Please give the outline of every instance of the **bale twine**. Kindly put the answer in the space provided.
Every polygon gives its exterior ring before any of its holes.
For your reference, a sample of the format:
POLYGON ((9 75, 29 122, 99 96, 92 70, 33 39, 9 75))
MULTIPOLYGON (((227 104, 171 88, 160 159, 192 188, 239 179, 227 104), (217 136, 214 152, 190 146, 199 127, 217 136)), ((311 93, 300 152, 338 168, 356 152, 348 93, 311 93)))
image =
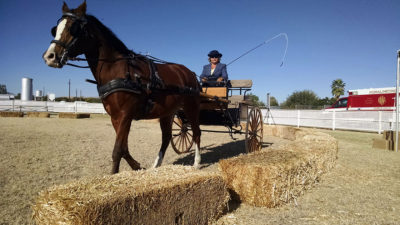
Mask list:
POLYGON ((84 179, 63 185, 54 186, 39 193, 36 203, 33 207, 33 217, 37 224, 207 224, 217 219, 225 209, 229 196, 224 182, 219 173, 195 171, 192 167, 178 166, 166 166, 155 169, 120 173, 120 174, 88 179, 84 179))
POLYGON ((50 113, 46 112, 27 112, 27 117, 42 118, 48 118, 50 117, 50 113))
MULTIPOLYGON (((239 156, 234 158, 219 161, 219 168, 222 172, 223 176, 234 199, 241 201, 253 206, 274 207, 293 201, 307 189, 311 188, 314 183, 320 178, 321 174, 325 173, 334 166, 337 158, 338 145, 337 140, 330 136, 321 132, 316 133, 304 132, 303 135, 297 135, 298 138, 292 143, 284 145, 277 149, 273 148, 259 152, 239 156)), ((283 135, 282 131, 278 131, 277 135, 283 135)), ((296 136, 291 134, 291 137, 296 136)))
POLYGON ((0 117, 23 117, 24 115, 24 113, 22 112, 7 112, 1 111, 0 113, 0 117))
POLYGON ((90 118, 90 114, 88 113, 59 113, 59 118, 70 118, 75 119, 86 118, 90 118))

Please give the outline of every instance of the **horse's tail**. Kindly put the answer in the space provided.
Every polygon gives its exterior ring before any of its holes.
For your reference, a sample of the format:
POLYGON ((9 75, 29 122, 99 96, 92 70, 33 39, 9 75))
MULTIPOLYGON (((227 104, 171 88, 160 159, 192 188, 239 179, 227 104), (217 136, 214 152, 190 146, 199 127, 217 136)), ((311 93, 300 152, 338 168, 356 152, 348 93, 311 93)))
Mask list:
POLYGON ((198 88, 199 92, 202 92, 202 90, 199 80, 196 78, 199 77, 195 72, 191 71, 196 81, 197 86, 197 90, 198 88))

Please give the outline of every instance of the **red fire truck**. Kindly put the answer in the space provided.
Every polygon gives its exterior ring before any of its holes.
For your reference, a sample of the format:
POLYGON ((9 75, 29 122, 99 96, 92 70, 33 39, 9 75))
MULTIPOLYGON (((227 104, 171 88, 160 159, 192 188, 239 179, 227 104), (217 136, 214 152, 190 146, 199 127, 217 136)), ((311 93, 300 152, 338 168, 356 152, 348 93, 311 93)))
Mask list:
POLYGON ((381 110, 390 111, 395 110, 395 96, 396 88, 390 87, 388 88, 376 88, 364 89, 350 90, 348 91, 349 95, 348 97, 342 97, 337 101, 330 107, 326 108, 326 110, 344 111, 345 110, 371 110, 376 111, 381 110))

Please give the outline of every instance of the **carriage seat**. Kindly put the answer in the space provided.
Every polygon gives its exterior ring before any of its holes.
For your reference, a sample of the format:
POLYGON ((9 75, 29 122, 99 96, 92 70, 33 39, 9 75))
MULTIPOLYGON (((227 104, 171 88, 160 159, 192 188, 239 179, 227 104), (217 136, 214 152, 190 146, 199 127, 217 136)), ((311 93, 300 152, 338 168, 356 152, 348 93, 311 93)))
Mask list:
POLYGON ((239 103, 246 103, 245 94, 247 91, 251 90, 252 84, 252 80, 230 80, 231 87, 229 89, 230 92, 228 96, 228 100, 230 101, 230 104, 236 105, 239 103), (235 95, 234 93, 235 91, 235 95))
POLYGON ((216 96, 222 98, 227 98, 227 87, 202 87, 202 91, 207 94, 209 95, 216 96))
POLYGON ((239 88, 240 90, 240 88, 245 89, 250 89, 252 86, 252 80, 230 80, 231 88, 235 88, 235 89, 239 88))
POLYGON ((252 84, 252 80, 229 80, 228 84, 229 83, 228 87, 207 87, 203 86, 202 88, 203 92, 208 94, 214 96, 225 98, 227 98, 232 101, 230 102, 235 102, 244 101, 244 96, 247 91, 251 90, 252 84), (239 95, 233 95, 233 91, 238 92, 239 95))

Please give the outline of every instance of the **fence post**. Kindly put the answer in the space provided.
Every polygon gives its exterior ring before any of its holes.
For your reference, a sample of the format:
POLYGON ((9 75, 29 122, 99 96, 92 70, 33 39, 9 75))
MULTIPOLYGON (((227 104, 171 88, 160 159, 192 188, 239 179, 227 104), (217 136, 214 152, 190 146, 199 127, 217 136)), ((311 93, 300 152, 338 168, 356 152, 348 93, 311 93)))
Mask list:
POLYGON ((300 110, 298 110, 297 113, 297 128, 301 127, 300 126, 300 110))
POLYGON ((269 125, 272 125, 272 114, 270 110, 268 110, 268 114, 269 122, 268 121, 269 125))
POLYGON ((78 110, 77 109, 77 102, 75 100, 74 104, 75 108, 75 112, 76 114, 78 110))
POLYGON ((378 111, 378 134, 381 134, 382 130, 382 111, 378 111))
POLYGON ((335 111, 333 111, 332 116, 332 130, 335 130, 335 118, 336 120, 335 115, 335 111))

